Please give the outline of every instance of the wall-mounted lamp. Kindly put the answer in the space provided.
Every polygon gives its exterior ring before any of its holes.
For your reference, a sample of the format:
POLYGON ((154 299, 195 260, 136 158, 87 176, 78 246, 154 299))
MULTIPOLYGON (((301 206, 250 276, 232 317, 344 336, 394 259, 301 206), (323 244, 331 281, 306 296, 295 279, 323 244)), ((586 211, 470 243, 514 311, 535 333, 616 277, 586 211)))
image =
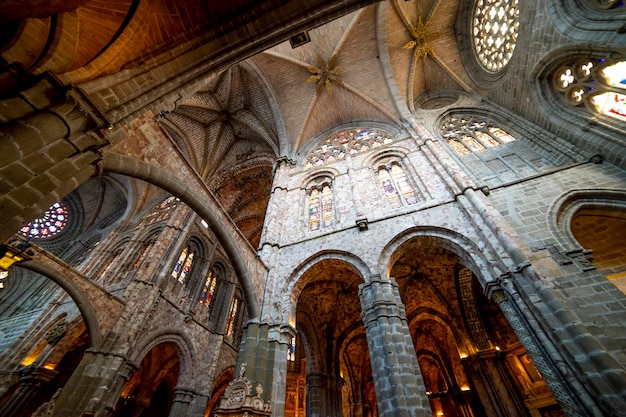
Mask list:
POLYGON ((360 232, 362 232, 368 230, 368 222, 367 218, 363 217, 364 218, 359 218, 356 220, 356 224, 358 227, 360 232))

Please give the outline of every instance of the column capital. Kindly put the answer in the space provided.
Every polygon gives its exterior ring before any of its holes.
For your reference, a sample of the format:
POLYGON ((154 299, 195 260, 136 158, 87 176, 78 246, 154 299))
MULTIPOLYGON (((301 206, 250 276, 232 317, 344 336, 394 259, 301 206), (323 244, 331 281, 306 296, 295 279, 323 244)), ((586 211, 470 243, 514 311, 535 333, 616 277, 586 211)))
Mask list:
POLYGON ((186 403, 189 404, 197 394, 197 392, 191 388, 183 387, 176 387, 174 390, 174 402, 186 403))
POLYGON ((36 385, 40 384, 47 383, 53 379, 58 373, 56 371, 43 368, 35 367, 31 366, 27 366, 19 370, 18 373, 20 377, 20 384, 25 385, 36 385))

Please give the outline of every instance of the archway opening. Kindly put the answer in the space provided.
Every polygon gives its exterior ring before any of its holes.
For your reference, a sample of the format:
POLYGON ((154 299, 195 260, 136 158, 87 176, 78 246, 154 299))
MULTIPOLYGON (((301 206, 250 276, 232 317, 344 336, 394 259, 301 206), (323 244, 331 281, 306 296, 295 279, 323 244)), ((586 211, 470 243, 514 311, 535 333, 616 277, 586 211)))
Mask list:
POLYGON ((125 384, 122 390, 120 399, 113 415, 115 417, 167 417, 173 403, 174 393, 180 370, 180 361, 176 344, 167 342, 155 346, 143 359, 138 369, 125 384))
POLYGON ((370 358, 361 317, 361 308, 357 286, 364 281, 353 267, 345 262, 336 260, 324 260, 317 263, 304 273, 301 279, 306 283, 299 294, 296 311, 297 335, 292 344, 293 354, 290 358, 286 396, 285 416, 293 417, 322 415, 375 417, 377 413, 370 358))
POLYGON ((626 295, 626 208, 620 207, 586 207, 577 211, 573 217, 570 227, 572 233, 581 246, 593 251, 593 265, 626 295))
POLYGON ((403 244, 394 255, 390 273, 398 282, 401 297, 405 307, 411 334, 433 416, 460 417, 483 415, 500 415, 519 416, 534 415, 557 416, 564 415, 515 334, 497 305, 483 295, 481 286, 472 272, 463 265, 458 255, 429 237, 418 237, 403 244))
POLYGON ((56 391, 64 386, 78 365, 90 343, 90 338, 84 318, 78 308, 76 301, 56 283, 45 276, 15 265, 9 271, 0 290, 0 372, 6 376, 0 384, 0 415, 14 416, 21 415, 30 415, 52 398, 56 391))

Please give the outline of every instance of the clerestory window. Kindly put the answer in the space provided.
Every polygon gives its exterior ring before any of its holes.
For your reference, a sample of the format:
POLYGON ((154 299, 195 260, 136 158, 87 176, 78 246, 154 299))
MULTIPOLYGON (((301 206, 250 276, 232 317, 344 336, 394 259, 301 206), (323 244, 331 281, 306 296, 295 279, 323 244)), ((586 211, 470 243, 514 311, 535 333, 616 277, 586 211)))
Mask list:
POLYGON ((396 208, 404 206, 412 205, 418 202, 418 198, 414 187, 409 180, 405 171, 397 161, 392 163, 380 166, 378 169, 378 177, 380 185, 385 196, 392 208, 396 208))
POLYGON ((488 148, 496 147, 506 143, 514 141, 514 137, 493 123, 478 118, 461 116, 451 116, 446 117, 442 122, 440 126, 440 130, 442 137, 446 139, 449 146, 459 155, 465 155, 474 152, 481 152, 488 148))
POLYGON ((554 75, 554 86, 565 102, 569 105, 618 120, 626 122, 626 60, 612 60, 601 58, 590 59, 581 57, 573 60, 560 68, 554 75))

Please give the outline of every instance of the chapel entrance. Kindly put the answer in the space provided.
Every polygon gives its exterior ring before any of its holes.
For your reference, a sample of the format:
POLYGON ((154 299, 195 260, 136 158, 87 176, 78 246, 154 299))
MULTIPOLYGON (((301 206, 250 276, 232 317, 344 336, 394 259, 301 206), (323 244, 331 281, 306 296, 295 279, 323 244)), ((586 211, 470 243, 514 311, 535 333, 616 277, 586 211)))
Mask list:
POLYGON ((361 306, 358 294, 358 287, 363 281, 359 274, 347 262, 335 260, 323 260, 312 267, 301 277, 296 312, 296 336, 289 356, 285 413, 285 417, 377 417, 376 402, 370 360, 361 313, 361 306))
POLYGON ((180 363, 176 346, 172 343, 161 343, 153 348, 143 359, 138 369, 123 387, 120 399, 113 417, 167 417, 173 404, 174 392, 178 378, 180 367, 180 363))
POLYGON ((482 416, 563 416, 562 411, 516 335, 495 303, 485 297, 477 279, 453 251, 442 247, 441 241, 426 237, 417 237, 403 244, 394 255, 390 274, 398 283, 418 361, 431 407, 434 416, 459 417, 482 416))

